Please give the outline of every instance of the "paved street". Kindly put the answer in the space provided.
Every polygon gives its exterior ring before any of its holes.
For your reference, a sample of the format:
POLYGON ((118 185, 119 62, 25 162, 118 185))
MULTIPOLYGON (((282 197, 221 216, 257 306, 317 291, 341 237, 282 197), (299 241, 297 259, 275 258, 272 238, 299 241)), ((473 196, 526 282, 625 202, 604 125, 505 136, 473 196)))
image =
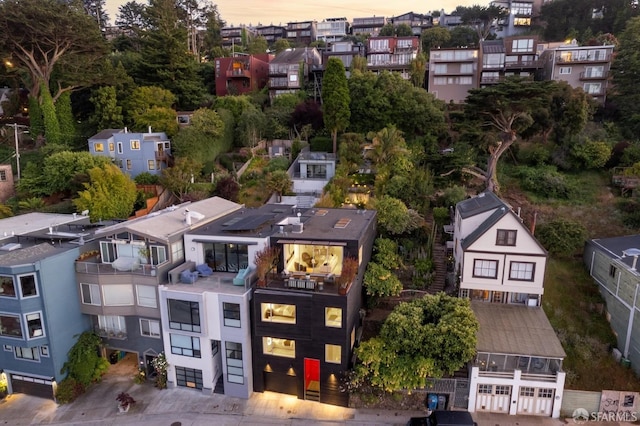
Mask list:
MULTIPOLYGON (((72 404, 58 406, 55 402, 20 394, 15 394, 0 402, 0 425, 87 425, 191 426, 218 425, 226 426, 241 425, 348 425, 355 426, 404 425, 410 417, 421 415, 421 412, 396 410, 349 409, 300 400, 292 396, 269 392, 257 394, 246 400, 218 395, 204 395, 193 390, 181 388, 165 390, 158 390, 150 384, 137 385, 128 377, 109 376, 72 404), (127 413, 119 415, 115 398, 121 390, 129 393, 138 401, 127 413)), ((573 420, 556 420, 547 418, 490 414, 475 414, 474 418, 480 426, 554 426, 574 424, 573 420)), ((621 423, 598 423, 592 422, 588 425, 624 425, 621 423)))

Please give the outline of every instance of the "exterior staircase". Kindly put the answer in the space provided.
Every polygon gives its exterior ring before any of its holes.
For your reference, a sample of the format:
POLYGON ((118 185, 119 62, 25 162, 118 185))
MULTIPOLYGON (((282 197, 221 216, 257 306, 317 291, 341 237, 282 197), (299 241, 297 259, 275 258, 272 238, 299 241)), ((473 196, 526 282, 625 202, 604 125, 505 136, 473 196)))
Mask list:
POLYGON ((433 281, 427 290, 430 294, 435 294, 442 291, 445 291, 445 280, 447 272, 447 264, 446 246, 443 242, 443 233, 440 226, 436 231, 432 257, 434 266, 435 274, 433 281))
POLYGON ((297 207, 303 209, 310 208, 314 206, 316 202, 316 197, 312 195, 297 195, 296 197, 296 201, 297 207))
POLYGON ((320 397, 319 384, 317 381, 310 381, 308 386, 306 390, 305 391, 305 400, 314 401, 320 401, 320 397))

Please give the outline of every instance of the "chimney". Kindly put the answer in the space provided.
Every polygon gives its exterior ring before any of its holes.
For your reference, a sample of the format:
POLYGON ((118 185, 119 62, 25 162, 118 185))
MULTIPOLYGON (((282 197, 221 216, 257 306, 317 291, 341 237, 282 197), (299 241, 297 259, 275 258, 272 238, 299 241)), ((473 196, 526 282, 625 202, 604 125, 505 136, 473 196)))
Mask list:
POLYGON ((533 216, 533 220, 532 221, 530 230, 532 235, 535 235, 535 231, 537 219, 537 211, 535 211, 533 216))
POLYGON ((152 133, 152 128, 149 124, 148 129, 148 133, 152 133))

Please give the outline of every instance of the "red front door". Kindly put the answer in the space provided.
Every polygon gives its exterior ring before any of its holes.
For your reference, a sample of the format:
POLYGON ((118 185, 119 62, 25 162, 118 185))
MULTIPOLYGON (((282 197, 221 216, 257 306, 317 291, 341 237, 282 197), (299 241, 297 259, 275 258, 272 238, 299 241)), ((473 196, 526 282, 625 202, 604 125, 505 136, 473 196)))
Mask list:
POLYGON ((317 359, 313 359, 305 358, 304 361, 305 386, 305 390, 311 389, 312 390, 319 390, 320 374, 320 361, 317 359))

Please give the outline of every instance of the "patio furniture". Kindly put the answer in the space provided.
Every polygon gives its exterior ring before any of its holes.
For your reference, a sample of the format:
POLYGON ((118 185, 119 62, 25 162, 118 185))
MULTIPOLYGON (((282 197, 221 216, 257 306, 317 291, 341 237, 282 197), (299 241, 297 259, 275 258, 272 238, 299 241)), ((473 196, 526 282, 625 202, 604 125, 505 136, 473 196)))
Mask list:
POLYGON ((183 283, 188 284, 192 284, 196 282, 198 278, 199 274, 197 271, 196 271, 185 270, 180 273, 180 282, 183 283))
POLYGON ((199 275, 204 277, 211 276, 213 273, 213 269, 206 264, 196 265, 196 270, 199 274, 199 275))
POLYGON ((251 268, 244 268, 239 270, 237 275, 236 276, 233 280, 233 284, 237 286, 240 286, 245 285, 246 280, 249 276, 251 271, 251 268))

